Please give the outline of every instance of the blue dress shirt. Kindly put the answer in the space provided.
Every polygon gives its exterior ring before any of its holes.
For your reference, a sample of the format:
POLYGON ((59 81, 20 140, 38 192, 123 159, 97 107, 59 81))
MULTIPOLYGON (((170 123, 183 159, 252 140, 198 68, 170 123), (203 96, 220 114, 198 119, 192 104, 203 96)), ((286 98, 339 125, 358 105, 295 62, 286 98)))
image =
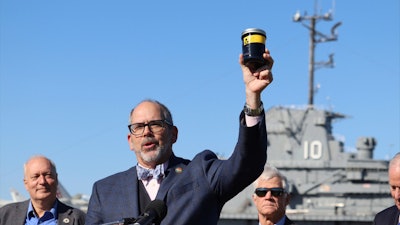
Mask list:
POLYGON ((29 204, 26 218, 25 225, 57 225, 57 221, 58 217, 57 210, 57 205, 58 201, 56 200, 53 206, 50 210, 51 211, 46 211, 43 216, 39 218, 36 214, 32 206, 32 202, 30 200, 29 204))

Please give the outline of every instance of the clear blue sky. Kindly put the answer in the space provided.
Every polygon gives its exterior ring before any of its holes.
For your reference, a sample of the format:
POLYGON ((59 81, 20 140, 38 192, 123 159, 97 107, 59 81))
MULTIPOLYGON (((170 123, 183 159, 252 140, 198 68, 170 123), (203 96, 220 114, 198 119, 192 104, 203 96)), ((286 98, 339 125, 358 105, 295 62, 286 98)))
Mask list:
MULTIPOLYGON (((278 105, 306 105, 308 97, 308 59, 309 31, 299 23, 292 22, 292 17, 296 11, 322 14, 332 8, 333 1, 319 1, 317 12, 314 0, 246 1, 114 1, 95 0, 75 1, 37 1, 1 0, 0 11, 0 199, 10 199, 9 189, 13 187, 28 197, 22 182, 22 165, 32 155, 43 154, 51 158, 58 166, 59 178, 71 194, 89 194, 94 181, 130 167, 136 163, 135 157, 128 147, 126 136, 129 110, 143 98, 154 98, 169 106, 179 130, 178 142, 173 146, 176 154, 190 159, 197 153, 207 148, 226 156, 230 155, 236 141, 238 128, 238 116, 244 102, 244 89, 238 59, 241 48, 240 32, 249 27, 263 28, 267 33, 267 45, 275 59, 274 82, 262 96, 266 108, 278 105)), ((374 136, 378 144, 374 152, 374 159, 388 159, 399 151, 399 96, 399 10, 399 0, 365 1, 336 0, 333 21, 317 23, 317 30, 327 34, 336 22, 344 23, 338 28, 338 41, 318 44, 316 50, 316 61, 326 61, 330 52, 335 54, 335 68, 325 68, 315 71, 315 82, 320 88, 314 100, 316 106, 333 109, 350 117, 334 124, 333 132, 344 139, 347 152, 353 150, 359 136, 374 136)))

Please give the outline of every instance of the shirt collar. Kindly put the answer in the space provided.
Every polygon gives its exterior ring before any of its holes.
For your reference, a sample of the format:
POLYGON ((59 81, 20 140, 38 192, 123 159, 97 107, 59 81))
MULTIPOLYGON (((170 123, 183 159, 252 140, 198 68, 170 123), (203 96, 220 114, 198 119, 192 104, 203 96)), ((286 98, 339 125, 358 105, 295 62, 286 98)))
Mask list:
MULTIPOLYGON (((284 225, 286 221, 286 216, 284 216, 274 225, 284 225)), ((259 224, 260 225, 261 225, 260 221, 259 224)))
MULTIPOLYGON (((29 220, 33 217, 39 218, 38 217, 35 212, 32 205, 32 200, 29 201, 29 202, 27 214, 27 219, 29 220)), ((53 215, 55 219, 58 219, 57 207, 58 205, 58 201, 56 198, 56 200, 49 212, 53 215)))
MULTIPOLYGON (((163 170, 164 173, 167 168, 168 168, 169 162, 168 160, 162 164, 164 168, 164 172, 163 170)), ((139 166, 145 169, 150 169, 146 167, 138 163, 137 162, 137 166, 139 166)), ((159 165, 161 165, 160 163, 159 165)))

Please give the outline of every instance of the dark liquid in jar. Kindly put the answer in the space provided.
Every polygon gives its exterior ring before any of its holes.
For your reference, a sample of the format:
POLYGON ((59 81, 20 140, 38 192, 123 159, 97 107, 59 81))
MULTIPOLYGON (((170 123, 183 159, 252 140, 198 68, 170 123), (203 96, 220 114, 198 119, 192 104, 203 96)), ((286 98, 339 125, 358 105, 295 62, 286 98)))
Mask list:
POLYGON ((253 72, 261 67, 265 66, 269 63, 263 58, 263 54, 265 51, 265 47, 266 35, 265 31, 262 30, 257 28, 250 28, 245 30, 242 34, 242 51, 245 65, 249 67, 253 72))
POLYGON ((263 58, 263 54, 265 51, 265 44, 257 43, 252 43, 254 44, 243 45, 242 49, 243 53, 244 61, 245 65, 249 67, 250 69, 255 70, 263 66, 267 65, 268 61, 267 61, 263 58))

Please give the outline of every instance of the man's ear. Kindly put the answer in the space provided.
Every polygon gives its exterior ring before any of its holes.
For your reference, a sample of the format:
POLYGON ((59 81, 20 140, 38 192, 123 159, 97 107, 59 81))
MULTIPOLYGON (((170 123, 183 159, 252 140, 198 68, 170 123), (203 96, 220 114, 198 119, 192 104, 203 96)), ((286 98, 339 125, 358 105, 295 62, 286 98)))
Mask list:
POLYGON ((288 193, 286 193, 287 197, 286 195, 285 205, 287 206, 290 202, 291 198, 291 195, 288 193))
POLYGON ((172 129, 172 143, 175 143, 177 141, 178 137, 178 128, 175 126, 173 126, 172 129))
POLYGON ((131 138, 132 140, 132 135, 129 133, 128 132, 127 139, 128 143, 131 150, 133 151, 133 147, 134 147, 131 138))
POLYGON ((252 199, 254 204, 256 203, 256 194, 254 192, 252 195, 252 199))

